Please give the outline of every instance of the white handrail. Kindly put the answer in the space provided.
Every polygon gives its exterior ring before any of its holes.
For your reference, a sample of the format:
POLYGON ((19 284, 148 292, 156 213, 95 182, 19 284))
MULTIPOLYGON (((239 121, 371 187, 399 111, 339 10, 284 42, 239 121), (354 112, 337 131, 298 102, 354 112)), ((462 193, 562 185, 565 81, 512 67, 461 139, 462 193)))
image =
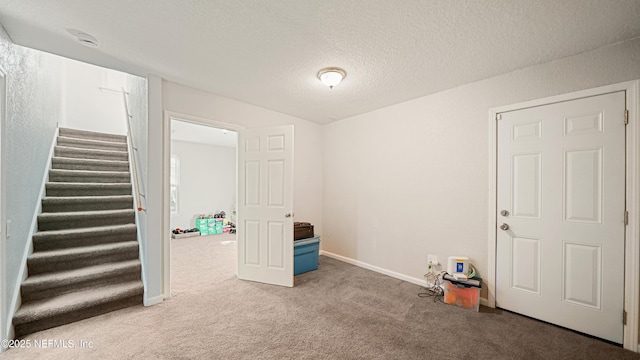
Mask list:
POLYGON ((143 210, 141 203, 141 196, 139 190, 139 183, 138 179, 136 159, 134 151, 135 149, 133 142, 130 119, 133 117, 129 112, 127 96, 127 93, 123 87, 122 92, 124 102, 126 122, 127 122, 128 145, 129 145, 130 158, 132 162, 132 167, 133 176, 135 184, 134 189, 135 189, 136 201, 137 209, 139 212, 143 210))

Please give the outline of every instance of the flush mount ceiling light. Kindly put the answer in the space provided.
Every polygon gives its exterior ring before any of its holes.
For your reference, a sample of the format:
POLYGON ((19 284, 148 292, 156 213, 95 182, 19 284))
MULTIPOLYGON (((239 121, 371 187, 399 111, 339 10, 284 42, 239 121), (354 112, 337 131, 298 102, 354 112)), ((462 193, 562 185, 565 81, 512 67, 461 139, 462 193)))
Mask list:
POLYGON ((346 76, 346 71, 340 68, 334 67, 329 67, 320 70, 317 75, 318 79, 324 84, 328 86, 332 89, 336 85, 340 83, 346 76))

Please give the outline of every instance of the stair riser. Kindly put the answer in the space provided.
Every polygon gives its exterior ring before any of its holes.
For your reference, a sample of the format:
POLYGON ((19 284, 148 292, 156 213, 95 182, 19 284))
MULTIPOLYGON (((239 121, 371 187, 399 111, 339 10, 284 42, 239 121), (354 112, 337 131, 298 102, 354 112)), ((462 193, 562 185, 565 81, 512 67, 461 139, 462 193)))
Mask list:
POLYGON ((126 143, 126 136, 122 135, 106 134, 88 131, 79 130, 63 128, 59 128, 59 135, 65 137, 81 139, 94 140, 115 142, 122 143, 126 143))
POLYGON ((98 163, 84 162, 86 163, 78 162, 59 162, 54 159, 52 162, 52 169, 69 170, 92 171, 109 171, 128 172, 129 168, 128 163, 104 164, 98 163))
POLYGON ((106 210, 129 209, 133 209, 133 199, 112 201, 102 201, 98 199, 94 201, 89 200, 80 202, 48 202, 43 199, 42 206, 42 212, 64 212, 83 211, 106 210))
POLYGON ((140 266, 132 270, 115 274, 106 274, 100 278, 81 280, 66 284, 47 284, 47 287, 35 287, 21 286, 21 298, 23 302, 33 301, 57 296, 73 292, 87 290, 93 288, 130 281, 141 280, 141 271, 140 266))
POLYGON ((85 319, 104 314, 113 311, 137 305, 142 305, 143 299, 143 294, 141 293, 133 296, 104 304, 89 307, 80 309, 63 314, 45 318, 36 321, 20 324, 16 324, 14 327, 16 338, 19 338, 25 335, 85 319))
POLYGON ((128 161, 128 154, 125 152, 100 152, 88 150, 78 150, 66 148, 60 148, 56 147, 54 151, 54 156, 59 157, 82 159, 112 160, 124 161, 128 161))
POLYGON ((128 173, 124 175, 113 175, 105 176, 101 175, 71 174, 64 174, 56 173, 52 171, 49 176, 49 181, 52 182, 82 183, 130 183, 130 176, 128 173))
POLYGON ((81 254, 74 256, 65 256, 58 259, 54 258, 38 259, 29 259, 27 262, 29 276, 39 274, 78 269, 83 267, 99 265, 114 262, 118 262, 137 259, 139 258, 139 251, 137 247, 135 248, 120 249, 111 252, 97 255, 95 254, 81 254))
POLYGON ((83 187, 57 187, 50 185, 46 187, 46 196, 56 197, 79 196, 100 196, 123 195, 132 195, 131 185, 122 183, 124 186, 105 186, 83 187))
POLYGON ((38 218, 38 231, 55 230, 72 229, 89 227, 115 225, 135 223, 135 219, 133 213, 132 214, 103 217, 74 217, 74 216, 63 218, 45 219, 40 216, 38 218))
POLYGON ((127 145, 123 143, 97 142, 88 141, 83 139, 65 138, 59 137, 57 141, 57 146, 62 146, 83 149, 107 150, 114 151, 127 151, 127 145))

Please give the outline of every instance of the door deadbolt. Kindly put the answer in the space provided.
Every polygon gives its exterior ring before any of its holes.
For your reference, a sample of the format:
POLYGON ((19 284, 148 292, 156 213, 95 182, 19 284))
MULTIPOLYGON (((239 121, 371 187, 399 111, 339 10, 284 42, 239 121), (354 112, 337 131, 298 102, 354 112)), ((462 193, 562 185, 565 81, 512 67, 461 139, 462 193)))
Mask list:
POLYGON ((287 213, 283 216, 286 218, 288 218, 292 217, 292 213, 287 213))
POLYGON ((508 224, 504 223, 500 225, 500 229, 504 230, 505 231, 509 229, 510 228, 508 224))
POLYGON ((508 210, 503 210, 499 213, 504 217, 508 217, 510 213, 509 212, 508 210))

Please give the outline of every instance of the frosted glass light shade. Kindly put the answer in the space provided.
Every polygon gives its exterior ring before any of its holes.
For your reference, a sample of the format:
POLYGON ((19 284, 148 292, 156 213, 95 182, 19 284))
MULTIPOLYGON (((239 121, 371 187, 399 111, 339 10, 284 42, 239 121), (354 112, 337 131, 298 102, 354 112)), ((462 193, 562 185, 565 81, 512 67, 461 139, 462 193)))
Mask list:
POLYGON ((340 83, 346 76, 346 72, 342 69, 338 68, 326 68, 319 71, 317 76, 322 83, 332 88, 336 85, 340 83))

